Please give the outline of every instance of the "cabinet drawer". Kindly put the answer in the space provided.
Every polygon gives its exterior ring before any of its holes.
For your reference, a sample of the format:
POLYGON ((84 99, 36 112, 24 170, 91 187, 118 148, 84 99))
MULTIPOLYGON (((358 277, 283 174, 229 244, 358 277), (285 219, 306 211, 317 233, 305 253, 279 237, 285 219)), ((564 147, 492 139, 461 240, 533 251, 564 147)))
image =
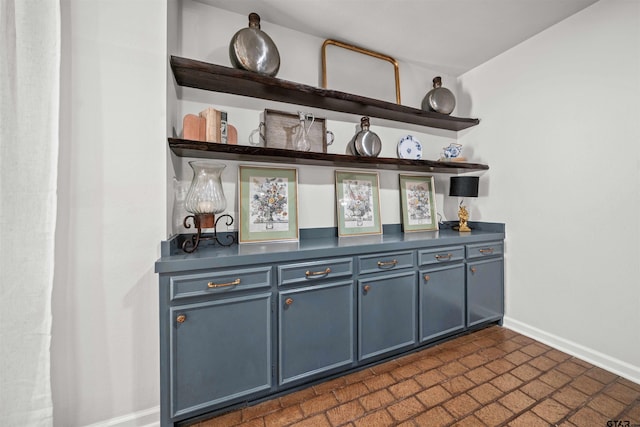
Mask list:
POLYGON ((359 273, 363 274, 407 268, 412 268, 414 264, 414 258, 413 251, 407 251, 403 252, 398 252, 382 253, 358 257, 359 265, 359 273))
POLYGON ((335 259, 327 259, 311 262, 282 265, 278 266, 278 282, 279 286, 289 285, 304 284, 325 279, 352 276, 353 272, 353 263, 352 258, 339 258, 335 259))
POLYGON ((433 248, 418 251, 418 262, 420 266, 436 264, 454 261, 459 261, 464 259, 464 247, 460 246, 455 247, 433 248))
POLYGON ((467 259, 474 259, 493 256, 503 256, 503 242, 495 241, 496 242, 491 242, 475 244, 466 246, 466 255, 467 259))
POLYGON ((218 294, 243 290, 262 288, 266 288, 271 286, 271 266, 234 270, 214 271, 198 274, 179 276, 175 276, 170 279, 170 288, 171 300, 178 300, 184 298, 206 295, 218 294))

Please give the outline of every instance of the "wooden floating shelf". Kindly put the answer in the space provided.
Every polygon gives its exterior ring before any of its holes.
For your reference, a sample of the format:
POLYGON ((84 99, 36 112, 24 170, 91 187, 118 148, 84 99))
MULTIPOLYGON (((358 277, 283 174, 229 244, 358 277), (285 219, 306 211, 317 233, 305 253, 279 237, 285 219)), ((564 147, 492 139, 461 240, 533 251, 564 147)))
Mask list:
POLYGON ((450 116, 347 93, 310 86, 246 71, 179 57, 171 56, 170 63, 177 85, 212 91, 226 93, 318 108, 334 111, 378 118, 435 128, 456 131, 462 130, 479 124, 479 119, 454 117, 450 116))
POLYGON ((426 172, 454 174, 475 171, 487 170, 490 166, 482 164, 459 162, 444 162, 428 160, 414 160, 391 158, 367 157, 311 152, 305 152, 283 149, 268 148, 255 146, 232 145, 168 138, 169 148, 179 157, 207 158, 212 159, 291 164, 352 168, 426 172))

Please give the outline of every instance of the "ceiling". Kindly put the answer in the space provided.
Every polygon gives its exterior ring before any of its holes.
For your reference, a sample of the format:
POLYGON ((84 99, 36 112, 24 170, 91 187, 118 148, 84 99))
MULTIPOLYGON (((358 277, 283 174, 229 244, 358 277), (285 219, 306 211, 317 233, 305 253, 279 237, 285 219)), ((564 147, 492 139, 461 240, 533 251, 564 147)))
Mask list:
MULTIPOLYGON (((240 14, 259 13, 262 21, 275 24, 326 39, 333 39, 352 44, 387 55, 404 62, 411 62, 455 76, 460 75, 596 2, 598 0, 259 0, 197 0, 203 3, 240 14)), ((268 26, 263 25, 263 29, 268 33, 268 26)))

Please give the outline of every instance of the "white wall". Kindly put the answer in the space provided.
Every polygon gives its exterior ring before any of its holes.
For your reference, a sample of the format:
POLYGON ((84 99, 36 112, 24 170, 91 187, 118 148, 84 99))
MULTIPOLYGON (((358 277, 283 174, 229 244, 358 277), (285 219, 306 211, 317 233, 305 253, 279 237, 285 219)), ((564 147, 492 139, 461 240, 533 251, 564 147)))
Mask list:
POLYGON ((134 425, 158 418, 159 382, 157 276, 154 272, 154 263, 159 256, 159 245, 165 234, 166 178, 165 86, 166 82, 166 4, 155 0, 102 0, 98 1, 62 0, 62 19, 61 122, 58 217, 54 289, 53 294, 52 381, 55 426, 72 427, 113 420, 111 425, 134 425))
POLYGON ((571 352, 640 383, 640 287, 638 281, 640 270, 640 235, 637 217, 640 206, 640 2, 628 0, 603 0, 464 75, 460 79, 466 105, 460 107, 481 120, 480 125, 464 133, 460 142, 473 146, 491 168, 481 185, 488 187, 488 195, 476 201, 483 220, 502 221, 507 224, 506 291, 506 325, 571 352))

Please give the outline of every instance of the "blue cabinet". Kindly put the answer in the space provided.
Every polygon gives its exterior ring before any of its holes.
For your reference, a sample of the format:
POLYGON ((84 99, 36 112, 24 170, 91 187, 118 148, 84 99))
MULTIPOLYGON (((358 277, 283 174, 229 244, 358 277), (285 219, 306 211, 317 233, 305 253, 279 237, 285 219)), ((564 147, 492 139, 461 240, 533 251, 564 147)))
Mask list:
POLYGON ((420 342, 431 341, 464 330, 465 326, 465 276, 464 265, 460 262, 445 266, 433 267, 421 270, 419 279, 420 283, 419 293, 420 335, 420 342))
POLYGON ((503 279, 503 260, 500 258, 472 262, 468 263, 467 274, 467 326, 471 327, 481 324, 502 319, 504 312, 503 279))
POLYGON ((420 343, 429 342, 460 331, 465 329, 465 275, 464 270, 465 246, 446 246, 445 247, 427 248, 418 251, 419 279, 419 307, 420 343))
POLYGON ((412 346, 416 340, 416 273, 412 270, 407 272, 383 275, 374 275, 368 278, 358 280, 358 310, 359 360, 364 360, 389 353, 396 350, 412 346))
POLYGON ((504 274, 503 243, 499 241, 471 245, 467 245, 467 269, 466 273, 467 289, 467 327, 472 327, 494 321, 501 321, 504 314, 504 274))
POLYGON ((171 426, 201 415, 224 411, 235 405, 256 401, 338 373, 350 371, 492 322, 500 322, 503 315, 503 251, 504 225, 487 225, 485 230, 475 228, 470 235, 441 229, 438 233, 388 233, 370 238, 303 237, 299 243, 200 248, 197 253, 187 255, 179 251, 177 242, 163 245, 163 257, 155 264, 159 274, 161 426, 171 426))
POLYGON ((354 361, 354 324, 353 281, 341 281, 337 282, 320 283, 313 286, 279 292, 279 337, 278 342, 279 366, 279 384, 283 385, 302 381, 326 372, 351 366, 354 361))
POLYGON ((180 305, 171 308, 169 317, 171 322, 170 339, 171 417, 178 417, 222 405, 247 396, 255 397, 270 390, 272 383, 272 343, 271 324, 272 310, 271 305, 272 295, 269 291, 253 295, 180 305))

